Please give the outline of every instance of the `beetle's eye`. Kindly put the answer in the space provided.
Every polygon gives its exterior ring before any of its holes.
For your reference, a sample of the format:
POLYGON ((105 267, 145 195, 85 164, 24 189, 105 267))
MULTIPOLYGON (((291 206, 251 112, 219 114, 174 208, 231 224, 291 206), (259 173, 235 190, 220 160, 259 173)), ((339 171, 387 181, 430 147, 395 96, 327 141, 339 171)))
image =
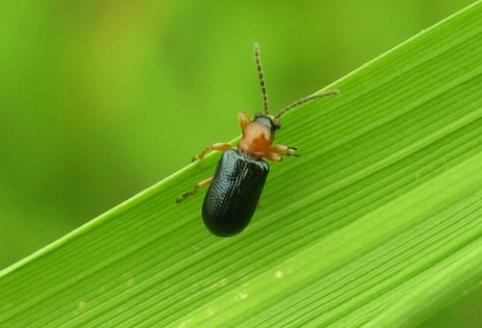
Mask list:
POLYGON ((273 127, 274 125, 275 130, 277 130, 281 128, 281 123, 278 121, 274 120, 273 123, 273 127))
POLYGON ((255 118, 257 118, 261 116, 262 116, 264 115, 260 112, 256 112, 255 114, 255 118))

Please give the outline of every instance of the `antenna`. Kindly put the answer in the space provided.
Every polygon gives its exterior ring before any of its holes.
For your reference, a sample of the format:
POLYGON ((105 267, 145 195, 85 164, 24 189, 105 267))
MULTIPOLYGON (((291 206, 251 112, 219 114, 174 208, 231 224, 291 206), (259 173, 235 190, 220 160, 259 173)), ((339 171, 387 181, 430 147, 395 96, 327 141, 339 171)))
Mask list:
POLYGON ((268 102, 265 84, 264 77, 261 64, 260 55, 259 45, 256 43, 254 45, 254 51, 256 64, 262 92, 263 97, 264 109, 264 113, 265 115, 269 115, 268 102))
POLYGON ((299 100, 290 105, 283 109, 274 116, 274 119, 277 120, 286 112, 289 110, 302 104, 310 101, 315 99, 322 98, 327 96, 339 94, 339 90, 333 90, 321 94, 309 96, 299 100))

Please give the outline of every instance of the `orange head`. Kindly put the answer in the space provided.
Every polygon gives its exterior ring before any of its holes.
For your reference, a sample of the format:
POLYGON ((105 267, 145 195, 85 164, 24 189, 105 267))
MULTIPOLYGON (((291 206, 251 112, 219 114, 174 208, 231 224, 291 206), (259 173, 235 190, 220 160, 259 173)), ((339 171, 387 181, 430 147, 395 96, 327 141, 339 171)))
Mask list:
POLYGON ((256 157, 261 157, 272 144, 275 137, 275 131, 281 127, 280 122, 266 115, 257 112, 253 121, 247 124, 243 131, 243 136, 238 145, 239 149, 246 153, 256 157))

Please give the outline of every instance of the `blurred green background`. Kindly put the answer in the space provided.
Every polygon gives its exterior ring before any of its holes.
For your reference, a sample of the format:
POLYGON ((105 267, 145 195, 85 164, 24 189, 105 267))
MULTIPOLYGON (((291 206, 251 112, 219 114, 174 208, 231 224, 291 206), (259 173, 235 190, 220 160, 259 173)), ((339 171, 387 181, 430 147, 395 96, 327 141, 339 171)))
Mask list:
MULTIPOLYGON (((262 109, 261 95, 255 69, 252 47, 254 42, 260 43, 270 104, 274 111, 329 84, 421 31, 473 2, 473 0, 371 0, 311 1, 270 3, 256 1, 232 2, 168 1, 7 1, 0 3, 0 269, 28 255, 167 176, 190 162, 191 157, 212 142, 229 141, 240 133, 236 117, 239 110, 253 113, 262 109)), ((481 327, 482 294, 480 290, 468 295, 422 326, 427 327, 481 327)))

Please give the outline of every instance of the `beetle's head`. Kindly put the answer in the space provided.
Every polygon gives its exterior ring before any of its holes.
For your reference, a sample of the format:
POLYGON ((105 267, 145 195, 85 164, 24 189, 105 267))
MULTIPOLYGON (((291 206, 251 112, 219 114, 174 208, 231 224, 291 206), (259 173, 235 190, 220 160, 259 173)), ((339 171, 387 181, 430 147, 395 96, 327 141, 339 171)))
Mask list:
POLYGON ((255 115, 254 121, 263 125, 270 129, 273 132, 281 128, 281 124, 278 120, 259 112, 258 111, 255 115))

